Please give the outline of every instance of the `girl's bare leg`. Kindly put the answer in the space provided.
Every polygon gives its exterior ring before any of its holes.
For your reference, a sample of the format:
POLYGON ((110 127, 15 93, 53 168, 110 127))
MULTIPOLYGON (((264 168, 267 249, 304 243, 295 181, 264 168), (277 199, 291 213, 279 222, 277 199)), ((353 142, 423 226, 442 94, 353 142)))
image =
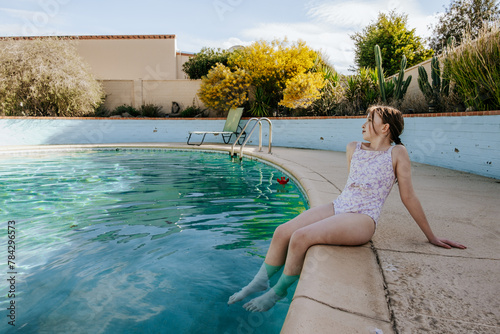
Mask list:
POLYGON ((288 222, 277 227, 275 231, 269 248, 264 262, 274 266, 280 266, 284 264, 286 258, 290 240, 294 232, 300 229, 328 218, 334 216, 334 207, 332 202, 324 205, 312 208, 304 212, 288 222))
POLYGON ((276 285, 263 295, 252 300, 243 306, 250 311, 266 311, 272 307, 279 300, 285 297, 288 287, 297 280, 301 272, 305 256, 309 247, 318 244, 355 246, 364 244, 369 241, 375 232, 375 225, 372 219, 367 215, 352 213, 346 213, 329 217, 313 224, 307 225, 296 230, 292 235, 289 241, 288 249, 284 271, 282 276, 276 285))
POLYGON ((302 269, 306 253, 309 247, 319 244, 346 246, 357 246, 362 245, 370 241, 375 231, 375 224, 371 217, 363 214, 351 213, 346 213, 330 217, 312 225, 306 226, 296 231, 291 238, 285 265, 284 274, 291 275, 299 275, 302 269))
POLYGON ((290 221, 277 227, 275 231, 268 251, 264 263, 252 281, 238 292, 232 295, 228 300, 228 304, 232 304, 241 300, 253 293, 269 289, 269 279, 277 272, 278 272, 285 262, 289 242, 291 237, 294 232, 301 228, 317 222, 334 215, 333 203, 324 205, 310 209, 304 212, 290 221))

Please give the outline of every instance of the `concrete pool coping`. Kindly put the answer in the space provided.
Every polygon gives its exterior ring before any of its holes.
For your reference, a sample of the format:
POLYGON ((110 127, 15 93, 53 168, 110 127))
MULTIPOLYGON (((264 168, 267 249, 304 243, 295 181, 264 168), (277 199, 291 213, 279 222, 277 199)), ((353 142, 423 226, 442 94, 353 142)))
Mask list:
MULTIPOLYGON (((500 331, 500 282, 498 278, 500 272, 499 249, 500 184, 498 180, 432 166, 413 163, 414 186, 434 230, 437 235, 461 242, 468 246, 468 250, 449 250, 438 248, 429 244, 401 203, 396 186, 386 202, 375 236, 370 243, 360 247, 342 247, 322 245, 311 247, 307 254, 306 261, 281 333, 494 333, 500 331)), ((340 192, 347 180, 347 166, 344 153, 340 152, 274 147, 272 154, 256 151, 255 146, 244 150, 245 155, 268 161, 288 171, 300 182, 308 197, 311 207, 331 202, 340 192)), ((125 144, 27 146, 0 146, 0 152, 35 151, 42 149, 67 149, 117 147, 148 147, 229 151, 231 146, 206 144, 199 147, 173 143, 131 143, 125 144)))

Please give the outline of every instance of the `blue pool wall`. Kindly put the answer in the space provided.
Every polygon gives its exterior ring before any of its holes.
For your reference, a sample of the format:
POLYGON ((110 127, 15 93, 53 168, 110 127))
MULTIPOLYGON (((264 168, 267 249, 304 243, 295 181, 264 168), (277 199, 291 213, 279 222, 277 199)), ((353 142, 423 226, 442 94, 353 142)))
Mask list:
MULTIPOLYGON (((2 117, 0 121, 0 146, 23 145, 94 144, 119 143, 186 143, 189 131, 218 130, 223 129, 225 119, 123 119, 65 118, 18 118, 2 117)), ((431 117, 405 117, 405 129, 401 138, 413 161, 500 179, 500 113, 490 115, 445 116, 431 117)), ((327 117, 323 118, 271 118, 273 126, 272 142, 273 146, 327 150, 344 151, 348 142, 362 140, 361 127, 365 121, 364 117, 327 117)), ((263 122, 263 146, 267 146, 268 140, 269 126, 263 122)), ((221 136, 207 135, 206 143, 222 143, 221 136)), ((250 139, 250 144, 256 145, 258 141, 258 128, 250 139)), ((244 125, 247 120, 243 119, 240 125, 244 125)))

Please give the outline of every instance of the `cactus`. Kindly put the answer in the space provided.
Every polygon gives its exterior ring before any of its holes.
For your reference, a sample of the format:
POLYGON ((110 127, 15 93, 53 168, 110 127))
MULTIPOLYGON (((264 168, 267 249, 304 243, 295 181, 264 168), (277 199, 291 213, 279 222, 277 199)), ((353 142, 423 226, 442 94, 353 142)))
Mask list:
POLYGON ((393 78, 395 86, 394 99, 399 100, 403 99, 403 98, 412 79, 412 78, 411 74, 405 81, 404 78, 404 74, 406 67, 407 62, 405 57, 404 54, 401 62, 400 71, 398 75, 398 76, 393 78))
POLYGON ((396 77, 394 77, 394 81, 396 89, 395 92, 395 97, 398 99, 400 99, 401 91, 401 89, 403 85, 404 70, 406 67, 406 62, 407 64, 406 58, 403 54, 403 57, 401 61, 401 65, 399 75, 396 77))
POLYGON ((380 48, 377 44, 374 48, 376 64, 377 68, 379 84, 380 94, 383 102, 388 102, 386 101, 385 86, 385 82, 384 75, 382 67, 382 60, 380 48))
POLYGON ((440 92, 441 90, 441 73, 438 59, 435 55, 432 59, 431 64, 431 70, 432 88, 434 92, 440 92))
POLYGON ((404 73, 406 68, 407 62, 406 58, 403 54, 399 74, 395 77, 394 77, 392 83, 391 81, 385 82, 382 66, 382 61, 380 49, 377 44, 375 47, 375 58, 377 66, 379 85, 382 101, 387 103, 387 99, 392 97, 397 100, 401 100, 404 96, 411 81, 412 77, 410 76, 404 81, 404 73))
POLYGON ((419 76, 417 80, 419 85, 419 87, 424 96, 430 96, 432 93, 432 89, 430 85, 429 84, 427 72, 423 66, 419 66, 418 68, 418 72, 419 76))
POLYGON ((427 98, 432 96, 432 89, 429 83, 427 72, 423 66, 418 66, 418 71, 419 75, 417 80, 418 82, 419 87, 424 96, 427 98))
POLYGON ((434 107, 435 106, 439 108, 441 107, 441 96, 449 96, 449 80, 445 78, 441 79, 441 73, 439 61, 437 56, 433 56, 431 63, 431 76, 432 84, 430 84, 427 72, 423 66, 419 66, 418 71, 419 75, 418 80, 419 87, 430 106, 434 107))

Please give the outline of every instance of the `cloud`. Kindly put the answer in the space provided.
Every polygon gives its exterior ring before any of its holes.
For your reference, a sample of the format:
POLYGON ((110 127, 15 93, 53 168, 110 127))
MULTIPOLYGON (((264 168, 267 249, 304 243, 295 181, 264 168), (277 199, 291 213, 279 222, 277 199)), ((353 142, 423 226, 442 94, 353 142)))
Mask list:
POLYGON ((308 37, 324 33, 320 25, 312 23, 259 23, 258 25, 251 28, 245 29, 242 32, 242 36, 254 40, 258 39, 271 40, 277 38, 282 38, 287 37, 291 40, 304 39, 303 37, 308 37))
POLYGON ((330 2, 317 5, 312 7, 308 10, 307 15, 315 21, 325 23, 330 27, 345 30, 357 29, 366 25, 371 21, 375 20, 378 14, 379 3, 373 2, 349 1, 351 2, 334 3, 330 2))
POLYGON ((29 36, 55 34, 60 31, 54 27, 64 25, 65 20, 58 7, 48 7, 46 8, 39 8, 42 10, 30 10, 7 8, 0 8, 0 13, 6 13, 5 17, 1 19, 3 23, 0 27, 0 34, 8 36, 14 36, 18 35, 29 36))
POLYGON ((317 22, 322 22, 327 24, 332 28, 347 30, 360 30, 369 24, 375 22, 380 12, 387 13, 393 10, 399 13, 404 13, 412 17, 416 17, 420 18, 425 17, 422 13, 421 8, 418 1, 412 0, 401 1, 397 0, 389 0, 367 1, 357 0, 348 2, 342 1, 331 1, 309 6, 307 14, 311 19, 317 22))

